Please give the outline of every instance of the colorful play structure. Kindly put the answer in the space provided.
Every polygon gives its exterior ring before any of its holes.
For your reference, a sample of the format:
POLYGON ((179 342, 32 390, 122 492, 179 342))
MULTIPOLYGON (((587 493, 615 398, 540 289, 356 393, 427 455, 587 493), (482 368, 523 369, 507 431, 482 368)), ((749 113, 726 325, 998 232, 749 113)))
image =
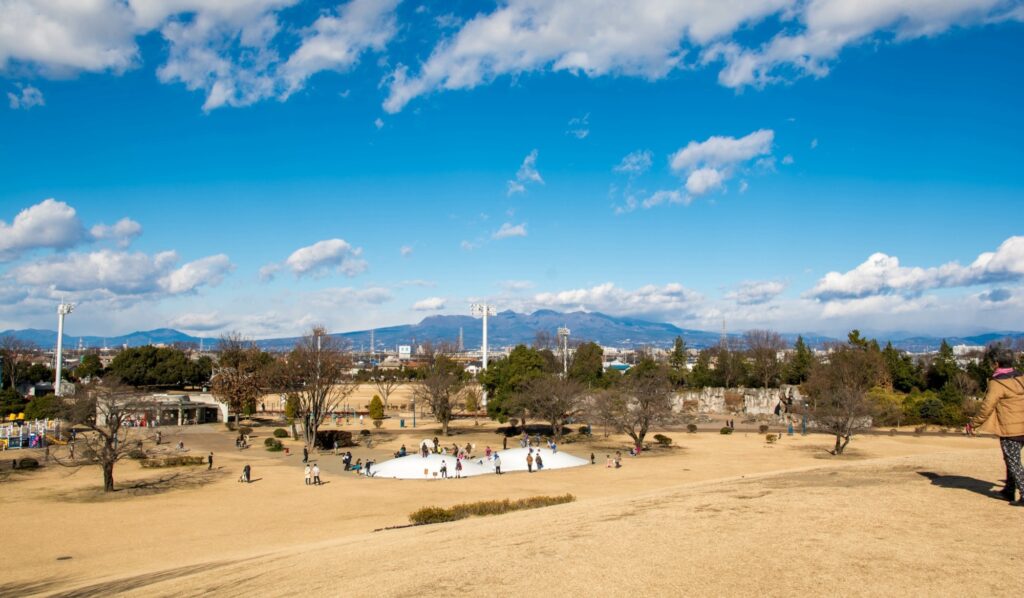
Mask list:
POLYGON ((10 450, 26 448, 43 448, 48 445, 67 444, 61 438, 61 422, 53 419, 25 421, 12 419, 0 424, 0 450, 10 450))

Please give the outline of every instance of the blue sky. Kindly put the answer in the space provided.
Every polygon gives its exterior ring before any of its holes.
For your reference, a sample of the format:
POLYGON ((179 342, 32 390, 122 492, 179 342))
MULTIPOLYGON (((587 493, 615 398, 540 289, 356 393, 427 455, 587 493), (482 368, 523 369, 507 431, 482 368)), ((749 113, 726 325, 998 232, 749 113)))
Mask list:
POLYGON ((44 0, 0 1, 0 21, 15 23, 0 38, 0 235, 0 328, 52 327, 55 301, 66 296, 80 305, 68 322, 70 334, 110 334, 166 326, 211 335, 233 329, 257 337, 297 334, 315 322, 339 331, 409 322, 434 313, 466 313, 470 300, 489 299, 502 309, 584 309, 670 321, 688 328, 768 328, 838 334, 850 328, 947 334, 1024 328, 1024 219, 1022 76, 1024 9, 1019 1, 981 0, 868 3, 843 0, 721 2, 579 0, 435 3, 358 0, 338 3, 291 0, 178 1, 102 0, 73 14, 44 0))

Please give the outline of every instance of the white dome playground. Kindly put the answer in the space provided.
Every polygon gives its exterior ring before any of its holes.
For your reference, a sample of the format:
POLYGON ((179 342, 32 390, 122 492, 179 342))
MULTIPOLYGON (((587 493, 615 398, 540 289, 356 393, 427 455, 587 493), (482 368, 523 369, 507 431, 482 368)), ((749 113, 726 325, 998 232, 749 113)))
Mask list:
MULTIPOLYGON (((456 477, 456 456, 452 454, 429 454, 425 457, 418 453, 411 453, 406 456, 392 459, 372 466, 371 476, 377 478, 408 479, 439 479, 443 477, 441 470, 444 465, 448 478, 456 477)), ((547 448, 532 448, 532 455, 535 461, 539 454, 543 465, 539 470, 534 464, 534 471, 542 473, 548 470, 563 469, 588 465, 588 461, 559 450, 557 452, 547 448)), ((500 457, 501 473, 522 472, 527 471, 527 456, 531 450, 527 448, 515 448, 495 452, 500 457)), ((462 459, 461 477, 470 477, 495 474, 495 462, 493 456, 489 459, 481 454, 462 459)))

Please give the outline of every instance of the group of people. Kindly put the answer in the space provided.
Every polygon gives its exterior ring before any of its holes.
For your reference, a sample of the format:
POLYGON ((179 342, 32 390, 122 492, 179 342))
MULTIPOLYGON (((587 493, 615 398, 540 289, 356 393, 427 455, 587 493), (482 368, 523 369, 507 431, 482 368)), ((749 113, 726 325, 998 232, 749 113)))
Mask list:
POLYGON ((313 463, 311 467, 308 463, 305 467, 305 485, 322 485, 320 477, 320 469, 317 463, 313 463))
MULTIPOLYGON (((614 458, 609 454, 606 454, 606 468, 614 468, 616 469, 621 468, 621 452, 616 450, 614 458)), ((592 453, 591 458, 593 464, 594 462, 594 456, 592 453)))

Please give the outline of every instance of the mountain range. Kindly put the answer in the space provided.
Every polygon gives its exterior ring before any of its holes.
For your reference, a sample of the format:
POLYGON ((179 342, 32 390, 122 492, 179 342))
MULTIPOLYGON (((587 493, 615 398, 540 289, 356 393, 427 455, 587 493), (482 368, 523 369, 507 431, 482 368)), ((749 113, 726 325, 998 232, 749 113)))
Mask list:
MULTIPOLYGON (((720 333, 680 328, 672 324, 582 311, 565 313, 549 310, 539 310, 529 314, 504 311, 489 318, 488 334, 490 347, 501 347, 533 342, 540 330, 554 337, 559 327, 570 328, 570 340, 592 340, 606 346, 627 347, 648 346, 669 347, 677 336, 681 336, 689 347, 700 348, 716 345, 721 339, 720 333)), ((444 342, 457 343, 461 330, 463 347, 479 347, 483 339, 480 319, 461 315, 437 315, 427 317, 418 323, 379 328, 371 332, 377 351, 394 350, 396 346, 444 342)), ((163 328, 109 337, 64 335, 65 347, 74 348, 80 345, 87 348, 138 346, 153 344, 189 343, 211 348, 217 344, 217 337, 197 337, 172 329, 163 328)), ((943 339, 937 336, 914 336, 908 335, 877 335, 881 343, 890 340, 898 348, 914 352, 934 351, 943 339)), ((56 343, 56 332, 51 330, 24 329, 0 331, 0 337, 9 335, 44 348, 52 348, 56 343)), ((990 332, 971 336, 945 338, 951 344, 981 345, 1004 338, 1024 338, 1023 332, 990 332)), ((348 341, 354 349, 369 350, 371 331, 363 330, 333 334, 348 341)), ((282 351, 293 347, 296 337, 257 340, 257 345, 266 350, 282 351)), ((804 341, 816 347, 839 339, 811 333, 802 333, 804 341)), ((791 344, 798 335, 794 333, 781 335, 791 344)), ((730 339, 739 340, 740 334, 729 334, 730 339)))

